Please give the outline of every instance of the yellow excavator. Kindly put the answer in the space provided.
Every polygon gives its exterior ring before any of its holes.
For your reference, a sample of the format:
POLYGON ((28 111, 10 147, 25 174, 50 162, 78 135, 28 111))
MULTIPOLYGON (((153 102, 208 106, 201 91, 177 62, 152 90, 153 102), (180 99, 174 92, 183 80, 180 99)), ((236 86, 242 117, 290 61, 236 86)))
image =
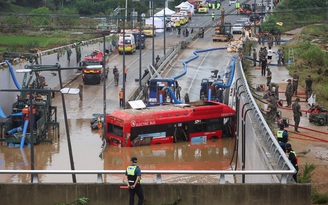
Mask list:
POLYGON ((220 20, 215 26, 215 33, 216 34, 212 35, 212 39, 214 42, 217 41, 230 41, 233 37, 233 35, 231 33, 231 23, 225 22, 224 19, 224 15, 225 11, 223 7, 221 10, 221 15, 220 20))

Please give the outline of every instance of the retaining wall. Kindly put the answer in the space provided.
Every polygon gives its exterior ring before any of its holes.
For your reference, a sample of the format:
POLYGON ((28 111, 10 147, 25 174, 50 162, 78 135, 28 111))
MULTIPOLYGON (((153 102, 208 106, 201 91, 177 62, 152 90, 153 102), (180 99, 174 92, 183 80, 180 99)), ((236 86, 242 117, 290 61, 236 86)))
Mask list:
MULTIPOLYGON (((311 203, 310 198, 311 188, 310 184, 227 184, 223 185, 215 184, 142 184, 145 197, 145 205, 152 205, 171 204, 181 198, 181 202, 176 204, 201 205, 211 205, 215 204, 234 205, 254 205, 258 204, 263 205, 274 205, 278 204, 282 205, 299 204, 306 205, 311 203)), ((68 203, 82 197, 90 198, 90 205, 117 205, 128 204, 128 189, 120 189, 120 184, 73 184, 0 184, 0 196, 1 204, 6 205, 53 205, 59 203, 68 203)))

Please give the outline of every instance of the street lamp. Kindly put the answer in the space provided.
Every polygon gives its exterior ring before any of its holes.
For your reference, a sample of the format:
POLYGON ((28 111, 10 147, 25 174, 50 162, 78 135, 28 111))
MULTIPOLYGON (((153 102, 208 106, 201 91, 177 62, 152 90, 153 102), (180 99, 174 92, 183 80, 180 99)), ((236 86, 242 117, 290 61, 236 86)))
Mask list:
POLYGON ((139 27, 139 88, 141 91, 142 87, 141 82, 142 78, 141 80, 142 63, 142 53, 141 49, 142 51, 141 44, 141 37, 142 33, 141 30, 142 32, 141 26, 143 25, 143 21, 144 21, 146 15, 144 14, 146 13, 142 13, 141 16, 141 21, 139 27))

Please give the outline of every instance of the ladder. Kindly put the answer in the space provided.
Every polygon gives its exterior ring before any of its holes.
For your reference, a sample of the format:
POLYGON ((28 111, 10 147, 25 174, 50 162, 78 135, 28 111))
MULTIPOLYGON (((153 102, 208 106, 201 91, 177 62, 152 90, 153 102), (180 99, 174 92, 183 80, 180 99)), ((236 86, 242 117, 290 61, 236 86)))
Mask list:
POLYGON ((288 59, 287 64, 289 65, 294 63, 294 49, 293 48, 289 48, 288 51, 288 59))

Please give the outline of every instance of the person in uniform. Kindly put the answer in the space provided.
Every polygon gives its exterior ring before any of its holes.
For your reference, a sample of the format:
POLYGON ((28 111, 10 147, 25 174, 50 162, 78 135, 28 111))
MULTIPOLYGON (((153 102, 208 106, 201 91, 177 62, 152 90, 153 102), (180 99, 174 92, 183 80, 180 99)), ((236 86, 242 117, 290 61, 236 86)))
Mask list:
POLYGON ((309 74, 305 81, 306 85, 305 91, 306 95, 306 101, 311 97, 312 93, 312 85, 313 81, 310 75, 309 74))
POLYGON ((119 100, 120 108, 123 108, 123 99, 124 95, 123 90, 122 88, 121 91, 119 93, 119 100))
POLYGON ((127 167, 125 175, 126 175, 127 179, 127 184, 129 188, 129 203, 130 205, 134 205, 134 199, 136 193, 138 197, 138 205, 142 205, 144 200, 144 197, 142 188, 140 183, 141 179, 141 169, 136 165, 137 161, 137 159, 136 157, 132 157, 131 160, 131 165, 127 167))
POLYGON ((286 146, 286 148, 287 156, 291 163, 293 165, 297 172, 293 175, 293 179, 294 179, 296 183, 297 181, 297 176, 299 168, 298 169, 298 164, 297 160, 298 161, 296 156, 296 152, 292 149, 291 144, 288 143, 286 146))
POLYGON ((253 50, 253 66, 256 66, 257 54, 255 47, 253 50))
POLYGON ((273 104, 270 102, 269 101, 267 109, 263 109, 263 110, 266 114, 266 118, 267 122, 271 124, 274 120, 277 110, 277 107, 273 104))
POLYGON ((270 87, 270 85, 272 78, 272 73, 269 67, 267 69, 267 73, 266 77, 267 81, 267 86, 270 87))
POLYGON ((296 98, 295 102, 293 103, 292 108, 294 119, 295 124, 294 127, 295 132, 299 132, 298 129, 300 121, 300 118, 302 114, 301 112, 301 108, 299 104, 300 100, 299 98, 296 98))
POLYGON ((288 82, 285 93, 287 104, 286 108, 287 107, 290 107, 292 103, 293 88, 291 83, 291 79, 288 79, 287 83, 288 82))
POLYGON ((282 149, 286 152, 286 147, 288 140, 288 131, 284 129, 284 124, 280 123, 282 124, 279 124, 279 130, 277 132, 277 140, 282 149))
POLYGON ((293 80, 293 96, 295 94, 296 97, 297 95, 298 86, 299 76, 297 71, 294 71, 293 80))

